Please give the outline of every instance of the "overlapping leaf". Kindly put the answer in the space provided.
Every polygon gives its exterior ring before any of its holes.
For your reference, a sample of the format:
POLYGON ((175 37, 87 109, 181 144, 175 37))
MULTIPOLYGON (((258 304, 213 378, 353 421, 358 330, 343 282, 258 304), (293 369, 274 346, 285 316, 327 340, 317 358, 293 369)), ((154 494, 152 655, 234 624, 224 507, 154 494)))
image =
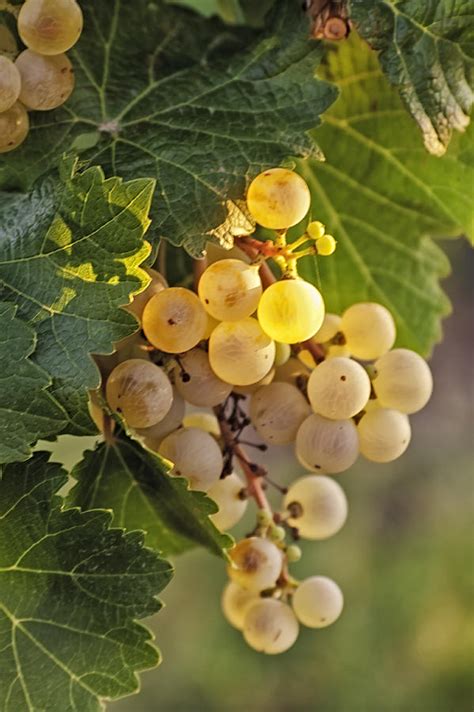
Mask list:
POLYGON ((423 133, 426 148, 435 155, 443 155, 448 144, 454 128, 463 131, 469 122, 469 113, 474 99, 474 41, 473 8, 471 0, 441 0, 427 2, 423 0, 351 0, 352 16, 360 33, 374 49, 380 50, 380 62, 389 79, 397 88, 423 133))
POLYGON ((114 513, 114 524, 129 530, 139 528, 146 532, 146 543, 166 555, 178 554, 194 545, 201 545, 221 557, 232 542, 231 538, 222 534, 212 525, 208 515, 217 511, 216 504, 202 493, 189 491, 184 478, 169 477, 163 460, 128 440, 123 439, 112 444, 101 444, 93 451, 86 452, 83 461, 74 468, 72 475, 78 481, 69 496, 69 502, 87 509, 95 507, 111 508, 114 513))
POLYGON ((107 512, 60 508, 61 501, 54 493, 65 483, 66 475, 59 465, 48 464, 46 454, 40 453, 27 463, 5 466, 0 487, 0 708, 5 712, 24 710, 98 711, 103 708, 101 700, 114 699, 129 694, 138 688, 137 671, 155 666, 159 661, 159 652, 150 643, 151 634, 135 621, 159 610, 161 603, 154 597, 169 582, 172 570, 169 564, 143 545, 143 535, 109 528, 111 517, 107 512))

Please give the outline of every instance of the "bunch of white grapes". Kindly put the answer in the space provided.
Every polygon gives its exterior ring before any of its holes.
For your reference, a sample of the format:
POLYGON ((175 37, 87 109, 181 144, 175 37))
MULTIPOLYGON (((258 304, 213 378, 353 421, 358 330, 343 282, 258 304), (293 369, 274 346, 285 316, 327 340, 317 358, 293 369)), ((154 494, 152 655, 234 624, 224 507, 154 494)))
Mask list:
MULTIPOLYGON (((323 540, 336 534, 347 520, 347 502, 343 489, 331 476, 349 469, 360 454, 374 462, 388 462, 402 455, 411 440, 408 416, 426 405, 432 390, 432 377, 426 362, 412 350, 393 348, 397 330, 388 309, 374 302, 354 303, 342 315, 326 314, 321 293, 291 269, 264 289, 260 275, 260 262, 253 263, 244 257, 225 257, 211 263, 202 273, 196 292, 180 287, 169 287, 161 274, 149 268, 150 285, 127 306, 140 322, 141 331, 121 342, 111 356, 98 358, 105 386, 91 400, 91 412, 100 428, 104 407, 117 416, 131 435, 173 464, 172 475, 186 477, 190 488, 207 492, 220 508, 211 518, 218 529, 227 531, 242 519, 251 496, 259 503, 255 530, 230 550, 229 582, 221 600, 225 616, 254 649, 271 654, 283 652, 295 642, 300 624, 317 629, 335 622, 343 608, 343 595, 335 582, 321 575, 298 582, 288 573, 288 565, 301 557, 298 539, 323 540), (284 488, 281 508, 273 514, 264 495, 266 472, 242 451, 242 431, 252 425, 264 448, 293 445, 297 459, 308 473, 284 488)), ((249 187, 248 210, 261 225, 278 230, 275 255, 291 264, 296 252, 286 250, 283 231, 305 218, 310 202, 308 186, 299 175, 285 169, 273 169, 258 175, 249 187)), ((319 254, 330 254, 335 246, 320 223, 310 223, 303 239, 314 241, 319 254)))
POLYGON ((8 36, 4 53, 0 53, 0 154, 16 149, 27 137, 29 130, 28 111, 45 111, 54 109, 66 102, 73 90, 75 81, 73 67, 65 52, 75 45, 81 34, 83 26, 82 12, 76 0, 25 0, 19 11, 17 27, 19 37, 26 48, 18 54, 16 42, 12 35, 8 36))

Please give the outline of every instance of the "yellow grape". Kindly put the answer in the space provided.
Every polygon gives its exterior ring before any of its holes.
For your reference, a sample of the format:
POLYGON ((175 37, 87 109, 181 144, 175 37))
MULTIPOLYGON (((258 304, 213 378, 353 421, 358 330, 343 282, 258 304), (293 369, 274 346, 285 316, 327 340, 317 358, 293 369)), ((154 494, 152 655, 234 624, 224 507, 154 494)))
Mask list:
POLYGON ((363 360, 370 360, 378 358, 390 350, 395 342, 396 328, 392 315, 384 306, 372 302, 362 303, 355 303, 343 313, 340 327, 345 337, 347 347, 354 357, 363 360))
POLYGON ((271 285, 264 291, 259 304, 257 315, 262 329, 273 339, 280 342, 290 344, 304 341, 312 337, 321 326, 324 316, 324 303, 320 292, 311 284, 301 279, 284 279, 271 285))
POLYGON ((343 595, 338 585, 329 578, 321 576, 313 576, 301 582, 293 595, 292 606, 298 620, 304 625, 311 628, 324 628, 335 622, 339 617, 343 608, 343 595))
POLYGON ((351 359, 338 357, 327 360, 318 365, 312 372, 308 382, 308 397, 314 412, 331 419, 341 420, 351 418, 363 409, 370 397, 371 385, 369 377, 365 369, 358 363, 351 359))
POLYGON ((371 409, 363 415, 357 426, 361 453, 366 459, 376 462, 389 462, 395 460, 403 454, 409 445, 411 437, 411 428, 407 415, 396 410, 377 407, 371 409))
POLYGON ((270 444, 287 444, 293 441, 301 424, 310 415, 310 406, 301 392, 294 386, 287 383, 276 382, 258 389, 251 397, 249 412, 252 424, 262 439, 270 444))
POLYGON ((326 472, 330 474, 336 474, 344 471, 353 465, 359 455, 359 445, 357 429, 352 419, 342 420, 330 420, 314 413, 306 418, 299 427, 296 438, 295 447, 295 453, 299 461, 305 468, 318 472, 326 472))
POLYGON ((248 502, 246 498, 242 498, 241 494, 245 487, 244 483, 237 474, 232 473, 220 479, 209 489, 207 493, 210 498, 215 501, 218 506, 218 512, 209 516, 215 526, 222 531, 227 531, 237 524, 245 514, 248 502))
POLYGON ((135 428, 135 434, 142 439, 145 445, 152 451, 158 452, 161 442, 169 435, 180 427, 183 422, 185 411, 185 404, 184 400, 177 390, 173 387, 173 400, 170 409, 163 419, 154 425, 147 428, 135 428))
POLYGON ((244 621, 245 614, 250 604, 260 599, 256 594, 242 588, 237 584, 230 580, 224 589, 221 600, 221 604, 224 615, 227 620, 231 625, 239 630, 242 630, 244 621))
POLYGON ((0 113, 0 153, 5 153, 15 149, 24 141, 28 134, 29 130, 29 120, 27 112, 25 108, 20 102, 16 102, 11 108, 4 112, 0 113))
POLYGON ((18 18, 18 31, 22 40, 28 48, 43 55, 56 55, 67 51, 75 44, 81 35, 83 24, 82 12, 76 0, 26 0, 22 6, 18 18))
POLYGON ((270 540, 259 537, 253 536, 242 540, 233 547, 229 552, 231 563, 228 567, 228 573, 231 579, 243 588, 256 593, 272 587, 280 575, 283 563, 281 550, 270 540))
POLYGON ((21 76, 21 85, 20 100, 29 110, 51 110, 63 104, 69 97, 73 90, 75 82, 74 73, 71 62, 65 54, 60 54, 53 56, 42 56, 28 49, 20 54, 15 63, 21 76))
POLYGON ((230 384, 242 386, 254 384, 260 380, 271 370, 275 354, 275 344, 262 330, 258 322, 253 318, 248 318, 234 322, 223 322, 216 327, 211 335, 209 342, 209 358, 212 369, 220 379, 230 384))
POLYGON ((170 353, 180 353, 188 351, 199 343, 203 339, 207 326, 207 317, 203 306, 196 294, 185 288, 166 288, 155 295, 147 302, 143 312, 142 325, 146 337, 150 343, 158 349, 170 353))
POLYGON ((193 405, 201 407, 214 407, 224 402, 232 390, 232 386, 218 378, 210 366, 208 354, 200 348, 194 348, 183 355, 180 359, 180 367, 174 370, 176 388, 187 402, 193 405), (183 368, 184 374, 180 374, 183 368), (186 376, 184 380, 182 375, 186 376))
POLYGON ((183 426, 186 428, 196 428, 204 431, 218 438, 221 434, 219 423, 217 418, 214 414, 203 411, 194 411, 185 415, 183 421, 183 426))
POLYGON ((296 617, 290 606, 283 602, 272 598, 263 598, 250 604, 245 613, 243 625, 243 632, 244 638, 248 645, 259 652, 270 654, 280 654, 289 649, 296 641, 299 631, 299 625, 296 617))
POLYGON ((305 216, 310 208, 311 196, 306 182, 295 172, 282 168, 273 168, 259 174, 250 184, 247 196, 247 204, 249 211, 257 223, 265 227, 273 229, 286 229, 300 222, 305 216))
POLYGON ((17 67, 9 58, 0 55, 0 113, 6 111, 12 107, 15 103, 18 100, 21 88, 21 78, 17 67))
POLYGON ((249 265, 237 259, 224 259, 210 265, 204 272, 199 281, 198 290, 199 296, 207 312, 216 319, 222 321, 236 321, 249 316, 256 311, 262 291, 262 286, 259 274, 259 267, 255 265, 249 265))
POLYGON ((296 385, 300 382, 307 382, 311 371, 297 358, 292 356, 286 363, 276 369, 275 377, 274 381, 281 382, 291 383, 292 385, 296 385))
POLYGON ((316 246, 318 254, 322 256, 327 256, 331 255, 335 252, 336 246, 336 240, 332 235, 326 234, 316 240, 316 246))
POLYGON ((267 386, 273 382, 276 370, 273 366, 270 371, 261 379, 255 383, 250 385, 244 386, 233 386, 233 392, 243 395, 249 395, 254 393, 259 390, 263 386, 267 386))
POLYGON ((407 349, 395 349, 381 356, 375 363, 376 374, 373 385, 378 400, 381 406, 397 410, 409 414, 417 412, 425 406, 431 395, 433 387, 433 381, 430 369, 425 360, 415 352, 407 349))
POLYGON ((290 485, 288 492, 284 499, 284 505, 291 515, 288 520, 289 525, 297 528, 301 537, 311 540, 325 539, 331 537, 339 531, 346 521, 348 509, 346 496, 339 484, 329 477, 318 475, 310 475, 298 479, 290 485))
POLYGON ((342 319, 339 315, 331 313, 326 313, 321 326, 312 339, 317 343, 324 343, 329 341, 334 338, 341 329, 341 323, 342 319))
POLYGON ((291 356, 291 348, 289 344, 279 343, 281 342, 275 342, 275 356, 274 365, 276 369, 282 366, 287 363, 291 356))
POLYGON ((189 481, 191 489, 205 491, 218 481, 223 468, 223 457, 220 449, 215 439, 205 431, 195 428, 181 428, 168 435, 162 442, 159 449, 160 455, 174 463, 173 475, 186 477, 189 481))

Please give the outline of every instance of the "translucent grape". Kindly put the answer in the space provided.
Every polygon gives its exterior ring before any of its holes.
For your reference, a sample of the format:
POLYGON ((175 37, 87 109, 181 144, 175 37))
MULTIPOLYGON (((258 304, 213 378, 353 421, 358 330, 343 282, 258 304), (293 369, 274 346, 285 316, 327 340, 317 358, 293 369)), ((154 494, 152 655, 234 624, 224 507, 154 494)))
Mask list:
POLYGON ((313 221, 308 224, 306 230, 307 234, 313 239, 316 240, 324 236, 325 232, 325 226, 321 222, 317 221, 313 221))
POLYGON ((316 240, 316 246, 318 254, 322 256, 327 256, 331 255, 335 252, 336 248, 336 240, 332 235, 326 234, 316 240))
POLYGON ((245 386, 233 386, 233 392, 238 394, 245 395, 250 395, 258 391, 261 387, 266 386, 273 382, 276 371, 276 369, 272 367, 270 371, 261 379, 254 384, 249 385, 245 386))
POLYGON ((223 459, 221 451, 215 439, 205 431, 195 428, 182 428, 167 436, 160 445, 159 452, 163 457, 174 463, 173 475, 186 477, 189 481, 191 489, 206 491, 218 480, 223 468, 223 459))
POLYGON ((142 326, 146 337, 150 343, 158 349, 170 353, 181 353, 189 350, 198 344, 203 338, 207 328, 207 315, 197 295, 189 290, 177 287, 165 289, 154 295, 147 303, 144 309, 142 319, 142 326))
POLYGON ((106 387, 106 398, 111 409, 121 414, 129 426, 135 428, 144 428, 154 425, 163 419, 171 408, 173 396, 171 384, 165 373, 153 363, 139 359, 128 359, 114 368, 107 380, 106 387))
POLYGON ((258 433, 264 441, 270 444, 287 444, 295 440, 298 429, 302 422, 307 418, 311 411, 309 405, 301 392, 294 385, 279 382, 270 384, 259 389, 251 398, 249 412, 252 423, 258 433))
POLYGON ((216 327, 211 335, 209 342, 209 358, 212 369, 218 377, 230 384, 243 386, 255 383, 262 379, 271 369, 275 354, 275 344, 264 332, 257 321, 253 318, 248 318, 234 322, 223 322, 216 327))
POLYGON ((281 342, 275 342, 275 353, 274 366, 278 368, 284 365, 290 359, 291 355, 291 348, 289 344, 279 343, 281 342))
POLYGON ((216 437, 220 437, 220 429, 218 419, 214 414, 200 411, 197 411, 186 414, 183 420, 183 425, 187 428, 198 428, 216 437))
POLYGON ((273 339, 280 342, 290 344, 304 341, 312 337, 321 326, 324 316, 324 303, 320 293, 313 285, 301 279, 284 279, 271 285, 264 291, 259 303, 257 314, 262 329, 273 339))
POLYGON ((411 430, 408 416, 398 411, 379 407, 371 410, 362 417, 358 424, 358 429, 361 454, 369 460, 376 462, 388 462, 396 459, 402 455, 408 447, 411 437, 411 430))
POLYGON ((50 110, 58 107, 64 103, 72 93, 75 83, 74 72, 71 62, 65 54, 61 54, 53 56, 42 56, 28 49, 20 54, 16 61, 16 65, 21 76, 21 85, 20 100, 29 110, 50 110))
POLYGON ((210 314, 207 314, 207 323, 206 330, 204 334, 203 339, 205 340, 209 339, 213 331, 220 322, 212 317, 210 314))
POLYGON ((15 103, 18 100, 21 88, 21 79, 20 74, 15 64, 9 58, 0 55, 0 113, 6 111, 12 107, 15 103))
POLYGON ((345 311, 342 317, 341 328, 346 340, 347 347, 354 357, 363 360, 370 360, 378 358, 391 349, 394 343, 396 335, 396 329, 392 314, 383 306, 376 303, 369 302, 354 304, 345 311))
POLYGON ((245 614, 250 604, 259 600, 256 594, 242 588, 231 580, 224 589, 221 600, 222 609, 225 617, 231 625, 239 630, 243 628, 245 614))
POLYGON ((334 535, 340 530, 346 521, 348 508, 346 496, 339 484, 329 477, 317 475, 309 475, 301 478, 292 483, 284 499, 284 505, 289 511, 291 515, 288 521, 290 525, 297 528, 301 537, 312 540, 325 539, 334 535))
POLYGON ((241 494, 246 485, 236 473, 231 474, 218 480, 208 491, 208 496, 216 502, 219 508, 217 513, 210 515, 210 519, 219 530, 226 531, 238 523, 245 513, 248 501, 245 497, 243 499, 241 494))
POLYGON ((286 229, 300 222, 305 216, 310 208, 311 196, 306 182, 295 172, 282 168, 273 168, 259 174, 250 184, 247 196, 247 204, 249 211, 257 223, 265 227, 273 229, 286 229))
POLYGON ((200 407, 213 407, 225 401, 232 389, 231 385, 226 383, 216 376, 210 365, 208 355, 203 349, 195 348, 184 354, 180 359, 181 368, 176 368, 174 372, 176 388, 187 402, 200 407))
POLYGON ((346 358, 350 358, 351 354, 349 350, 346 345, 334 344, 330 344, 327 349, 326 356, 326 360, 339 357, 346 358))
POLYGON ((308 395, 313 411, 327 418, 341 420, 351 418, 362 410, 370 397, 371 387, 369 376, 364 368, 355 361, 345 358, 333 358, 323 362, 317 366, 311 374, 308 383, 308 395))
POLYGON ((253 536, 242 540, 233 547, 229 553, 232 562, 228 567, 228 574, 232 580, 243 588, 256 593, 272 587, 280 575, 282 566, 282 552, 275 544, 266 539, 253 536))
POLYGON ((312 339, 317 343, 324 343, 329 341, 334 338, 341 329, 341 324, 342 320, 339 315, 331 313, 326 313, 321 326, 312 339))
POLYGON ((374 389, 381 406, 410 414, 418 411, 424 407, 430 398, 433 387, 432 375, 429 367, 425 360, 415 352, 405 349, 394 349, 377 360, 375 364, 376 376, 373 382, 374 389))
POLYGON ((22 40, 28 48, 43 55, 56 55, 67 51, 76 43, 82 33, 83 19, 81 10, 76 0, 26 0, 22 6, 18 18, 18 31, 22 40))
POLYGON ((275 378, 274 380, 280 382, 286 382, 295 385, 300 382, 305 382, 309 379, 310 371, 297 357, 291 357, 286 363, 276 369, 275 378))
POLYGON ((359 448, 357 429, 352 420, 331 420, 318 415, 311 415, 301 424, 296 437, 295 452, 299 461, 304 467, 316 472, 334 474, 344 471, 353 465, 358 456, 359 448))
POLYGON ((245 613, 243 627, 244 637, 249 646, 258 651, 268 654, 277 654, 285 652, 295 643, 299 632, 299 627, 297 619, 291 608, 281 601, 270 598, 264 598, 250 604, 245 613))
POLYGON ((0 113, 0 153, 5 153, 15 149, 26 139, 29 131, 29 120, 27 112, 25 108, 20 102, 16 102, 11 108, 4 112, 0 113))
POLYGON ((173 387, 173 398, 171 408, 163 419, 153 426, 146 428, 135 429, 136 435, 143 439, 144 444, 151 450, 157 452, 164 438, 179 428, 183 422, 185 410, 185 404, 184 400, 177 390, 173 387))
POLYGON ((169 287, 164 277, 157 271, 151 268, 144 267, 144 271, 149 275, 151 279, 149 284, 145 290, 134 296, 130 304, 126 305, 124 308, 135 315, 140 320, 141 320, 145 306, 154 295, 169 287))
POLYGON ((342 611, 344 603, 343 595, 338 585, 331 579, 321 576, 313 576, 303 581, 298 587, 293 595, 292 604, 295 614, 300 623, 311 628, 324 628, 335 622, 339 617, 342 611))
POLYGON ((210 265, 204 272, 199 281, 198 290, 199 296, 207 312, 216 319, 222 321, 236 321, 250 316, 257 308, 262 291, 262 286, 259 274, 259 266, 251 265, 236 259, 224 259, 210 265))

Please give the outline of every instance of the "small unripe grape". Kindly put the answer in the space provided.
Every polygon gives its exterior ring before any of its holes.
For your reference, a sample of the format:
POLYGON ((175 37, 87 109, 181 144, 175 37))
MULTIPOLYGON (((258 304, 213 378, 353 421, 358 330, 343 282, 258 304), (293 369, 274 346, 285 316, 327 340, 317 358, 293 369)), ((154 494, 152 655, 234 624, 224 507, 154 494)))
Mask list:
POLYGON ((0 113, 0 153, 5 153, 15 149, 26 139, 29 131, 29 120, 27 112, 25 108, 20 102, 16 102, 10 109, 0 113))
POLYGON ((374 389, 381 406, 386 408, 393 409, 409 414, 417 412, 425 406, 431 396, 433 385, 432 375, 429 367, 425 360, 415 352, 407 349, 393 349, 375 362, 376 376, 373 382, 374 389))
POLYGON ((223 468, 223 459, 221 451, 215 439, 207 433, 196 428, 181 428, 167 436, 162 442, 159 449, 160 455, 174 463, 173 475, 186 477, 189 481, 191 489, 204 491, 208 491, 212 485, 218 481, 223 468))
POLYGON ((291 348, 289 344, 279 343, 281 342, 275 342, 275 354, 274 367, 278 368, 282 366, 290 359, 291 355, 291 348))
POLYGON ((275 354, 275 344, 261 328, 257 320, 249 317, 240 321, 230 322, 223 322, 216 327, 211 335, 209 342, 209 358, 212 370, 222 380, 233 385, 242 386, 254 384, 262 379, 271 370, 275 354))
POLYGON ((293 527, 297 528, 301 537, 312 540, 325 539, 337 533, 345 523, 347 516, 347 499, 340 485, 328 477, 317 475, 309 475, 301 478, 292 483, 284 499, 284 505, 290 513, 288 523, 293 527))
POLYGON ((336 249, 336 241, 332 235, 326 234, 316 240, 316 246, 318 254, 322 256, 328 256, 334 253, 336 249))
POLYGON ((106 387, 106 398, 111 409, 121 414, 128 425, 133 428, 147 428, 161 421, 169 411, 171 407, 173 396, 171 383, 165 373, 157 366, 151 362, 140 359, 128 359, 114 368, 107 380, 106 387))
POLYGON ((16 66, 21 76, 21 85, 20 100, 29 110, 51 110, 60 106, 67 100, 73 91, 75 82, 74 73, 71 62, 65 54, 60 54, 53 56, 43 56, 28 49, 20 54, 16 61, 16 66))
POLYGON ((248 501, 246 498, 242 498, 241 494, 245 487, 244 483, 236 473, 231 474, 218 480, 207 492, 208 496, 216 502, 219 508, 218 512, 209 517, 216 527, 222 531, 227 531, 237 524, 244 515, 247 507, 248 501))
POLYGON ((341 420, 351 418, 362 410, 370 397, 371 387, 369 376, 363 367, 355 361, 345 358, 333 358, 323 362, 314 369, 308 381, 308 395, 313 411, 327 418, 341 420))
POLYGON ((391 349, 394 343, 396 335, 396 329, 392 314, 383 306, 376 303, 369 302, 355 304, 348 308, 342 316, 341 329, 345 336, 347 348, 356 359, 369 360, 378 358, 391 349))
POLYGON ((15 103, 18 100, 21 88, 21 78, 18 69, 11 59, 0 55, 0 113, 4 112, 11 108, 15 103))
POLYGON ((221 434, 218 419, 214 414, 201 411, 194 412, 191 412, 185 415, 183 421, 184 428, 197 428, 206 432, 218 438, 221 434))
POLYGON ((262 286, 260 278, 258 265, 249 265, 237 259, 224 259, 210 265, 201 276, 198 287, 199 296, 207 312, 216 319, 222 321, 236 321, 248 317, 256 311, 262 291, 262 286))
POLYGON ((363 416, 357 426, 359 435, 360 451, 366 459, 376 462, 389 462, 396 459, 402 455, 408 447, 411 437, 411 429, 407 415, 395 410, 378 407, 372 409, 363 416))
POLYGON ((325 226, 321 222, 317 221, 313 221, 308 224, 306 230, 307 234, 313 239, 315 240, 319 239, 324 236, 325 232, 325 226))
POLYGON ((320 328, 313 338, 316 343, 324 343, 329 341, 334 338, 341 329, 341 324, 342 320, 340 316, 332 313, 326 313, 322 324, 320 328))
POLYGON ((269 540, 254 536, 242 540, 231 549, 229 553, 232 562, 228 568, 229 577, 243 588, 257 593, 274 586, 281 573, 282 563, 282 552, 276 545, 269 540))
POLYGON ((146 289, 133 297, 131 303, 127 304, 124 308, 135 315, 140 320, 141 320, 145 306, 154 295, 169 287, 164 277, 157 271, 151 268, 144 267, 144 271, 150 276, 151 280, 146 289))
POLYGON ((259 303, 257 314, 262 329, 275 341, 291 344, 307 340, 313 336, 321 326, 324 316, 324 303, 320 292, 311 284, 301 279, 284 279, 270 285, 263 293, 259 303))
POLYGON ((231 580, 224 589, 221 600, 221 604, 224 615, 227 620, 231 625, 239 630, 243 629, 244 620, 247 610, 251 604, 259 600, 258 596, 254 593, 242 588, 231 580))
POLYGON ((302 551, 300 547, 296 545, 292 544, 286 548, 286 555, 288 562, 292 563, 296 562, 300 560, 302 556, 302 551))
POLYGON ((260 389, 251 397, 249 413, 254 427, 263 440, 271 444, 287 444, 293 441, 301 424, 310 413, 310 407, 303 395, 296 387, 286 383, 273 383, 260 389))
POLYGON ((359 455, 359 440, 356 426, 352 420, 333 420, 314 414, 304 420, 297 432, 295 447, 295 453, 299 461, 304 467, 319 473, 337 474, 346 470, 353 465, 359 455))
POLYGON ((252 182, 249 187, 247 197, 247 204, 249 211, 257 223, 265 227, 273 229, 286 229, 300 222, 308 212, 311 202, 311 196, 306 182, 295 172, 282 168, 273 168, 259 174, 252 182))
POLYGON ((342 612, 344 602, 342 593, 338 585, 332 580, 326 577, 320 576, 313 576, 303 581, 298 587, 293 595, 292 606, 298 620, 304 625, 311 628, 323 628, 328 626, 335 622, 342 612))
POLYGON ((185 410, 185 404, 184 400, 177 390, 173 387, 173 401, 170 409, 163 419, 153 426, 146 428, 135 429, 136 435, 143 439, 144 444, 151 450, 157 452, 164 438, 179 428, 183 422, 185 410))
POLYGON ((28 48, 43 55, 56 55, 67 51, 77 42, 82 31, 83 21, 81 9, 75 0, 26 0, 22 6, 18 18, 18 31, 21 38, 28 48))
POLYGON ((144 308, 142 322, 144 332, 150 343, 158 349, 170 353, 182 353, 189 350, 195 346, 203 339, 207 326, 207 315, 198 297, 189 290, 177 287, 165 289, 156 294, 149 300, 144 308))
POLYGON ((193 405, 201 407, 214 407, 224 402, 232 390, 232 386, 218 378, 210 366, 208 354, 200 348, 194 348, 183 355, 180 360, 180 365, 186 375, 186 379, 181 378, 180 367, 174 370, 176 387, 186 401, 193 405))
POLYGON ((249 646, 260 652, 268 654, 276 654, 283 653, 291 647, 298 637, 299 627, 297 619, 291 608, 281 601, 269 598, 264 598, 250 604, 244 616, 243 629, 244 637, 249 646))

